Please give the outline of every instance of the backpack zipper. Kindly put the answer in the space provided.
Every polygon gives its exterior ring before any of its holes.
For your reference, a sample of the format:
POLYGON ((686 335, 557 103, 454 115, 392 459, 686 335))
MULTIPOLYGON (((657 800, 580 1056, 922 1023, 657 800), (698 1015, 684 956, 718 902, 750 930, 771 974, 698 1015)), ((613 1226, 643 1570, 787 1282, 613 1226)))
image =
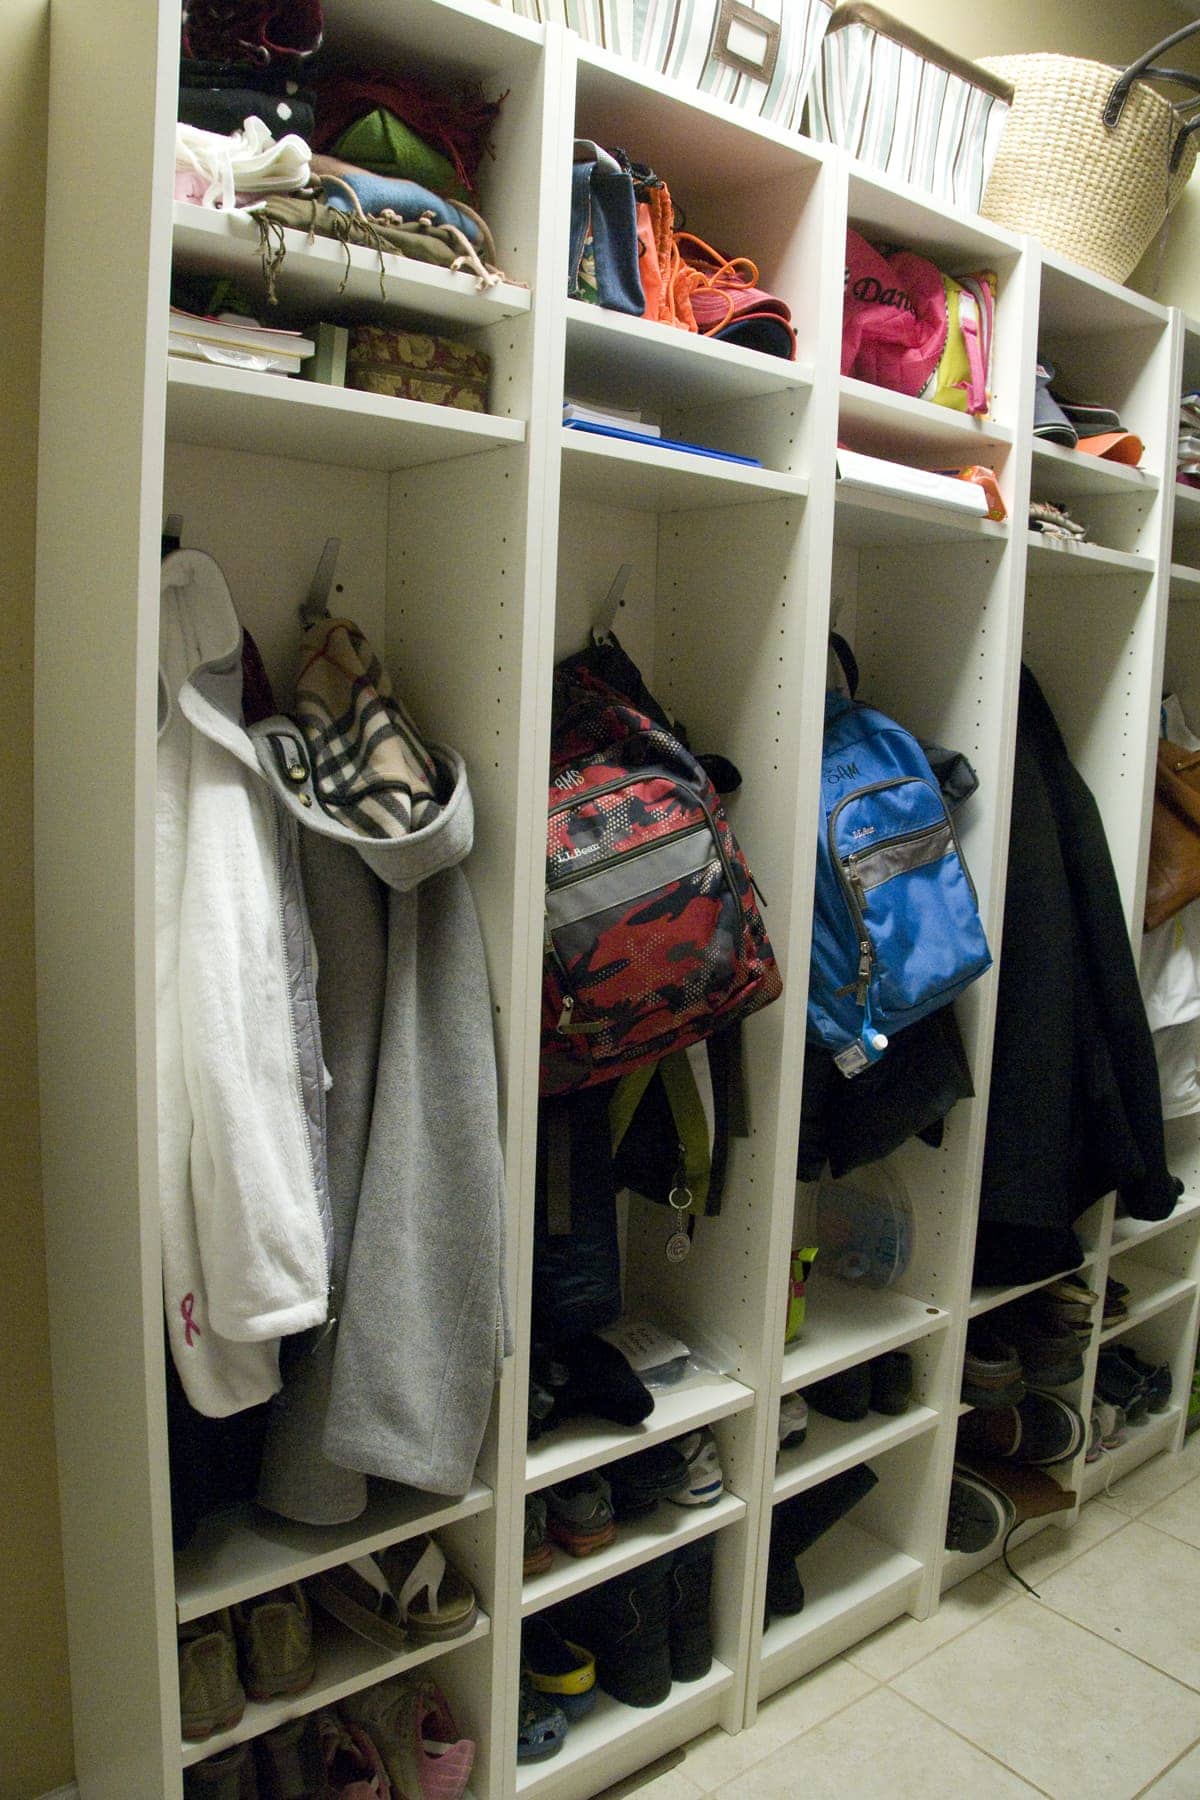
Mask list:
MULTIPOLYGON (((853 985, 856 1005, 865 1008, 872 969, 877 959, 865 920, 865 891, 856 865, 858 860, 876 850, 854 853, 843 859, 838 853, 835 836, 835 825, 841 810, 849 803, 871 793, 916 782, 940 796, 940 790, 919 776, 908 776, 871 783, 842 798, 829 815, 827 833, 831 860, 838 873, 858 941, 859 959, 856 981, 853 985)), ((943 819, 884 840, 889 846, 913 841, 949 826, 950 835, 974 902, 978 908, 978 898, 972 878, 961 853, 958 837, 950 811, 942 799, 943 819)), ((850 983, 837 991, 842 994, 852 991, 850 983)))

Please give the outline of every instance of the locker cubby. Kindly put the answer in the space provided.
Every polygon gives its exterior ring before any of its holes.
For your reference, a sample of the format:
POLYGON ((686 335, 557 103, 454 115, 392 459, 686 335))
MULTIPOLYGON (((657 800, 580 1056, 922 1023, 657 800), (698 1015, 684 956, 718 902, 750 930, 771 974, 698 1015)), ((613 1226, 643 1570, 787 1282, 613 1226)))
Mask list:
MULTIPOLYGON (((1200 596, 1200 494, 1172 480, 1178 388, 1200 382, 1199 328, 978 219, 953 215, 854 162, 479 0, 326 0, 326 54, 334 65, 392 66, 506 95, 477 194, 507 280, 481 290, 469 276, 387 258, 291 233, 279 282, 281 318, 382 318, 466 338, 493 357, 489 413, 471 414, 166 359, 169 266, 223 272, 262 295, 257 234, 248 222, 170 203, 179 9, 57 0, 55 16, 39 517, 38 683, 47 694, 75 691, 82 643, 106 706, 39 716, 38 920, 44 1177, 79 1783, 92 1800, 182 1793, 180 1746, 174 1624, 431 1529, 476 1585, 482 1616, 470 1639, 431 1652, 427 1664, 478 1747, 474 1800, 582 1800, 715 1724, 738 1731, 759 1699, 906 1611, 925 1617, 944 1585, 979 1565, 943 1552, 965 1324, 1019 1292, 970 1291, 997 981, 990 972, 956 1002, 976 1094, 952 1109, 939 1150, 908 1143, 890 1159, 915 1208, 915 1253, 893 1288, 866 1291, 816 1265, 802 1337, 783 1344, 790 1247, 812 1241, 796 1182, 827 641, 831 623, 854 644, 864 700, 971 759, 981 784, 957 819, 993 952, 1001 942, 1019 661, 1026 654, 1102 807, 1131 927, 1139 921, 1160 675, 1200 715, 1193 609, 1200 596), (251 1508, 209 1522, 178 1559, 170 1554, 155 1156, 153 784, 159 533, 167 513, 183 515, 183 543, 214 554, 286 708, 292 699, 300 604, 328 536, 342 540, 332 603, 362 624, 423 730, 466 756, 476 819, 467 873, 480 919, 495 1013, 513 1334, 473 1486, 461 1500, 377 1488, 362 1519, 325 1531, 273 1521, 251 1508), (749 1134, 733 1140, 721 1214, 698 1219, 687 1262, 666 1264, 662 1209, 630 1199, 623 1227, 626 1308, 673 1324, 721 1366, 697 1383, 663 1393, 640 1428, 580 1418, 526 1443, 546 804, 552 667, 609 625, 699 749, 724 752, 743 774, 726 810, 759 885, 785 992, 743 1028, 749 1134), (566 300, 570 161, 577 133, 654 164, 697 235, 729 256, 749 256, 793 311, 799 354, 793 363, 566 300), (550 1763, 516 1766, 520 1620, 697 1537, 713 1536, 714 1668, 644 1713, 603 1698, 550 1763), (877 242, 907 242, 956 274, 992 267, 998 278, 992 418, 982 421, 839 376, 846 224, 877 242), (522 1579, 524 1497, 704 1424, 716 1435, 726 1490, 711 1510, 657 1509, 595 1558, 522 1579), (777 1505, 864 1461, 880 1486, 804 1558, 805 1612, 762 1628, 771 1515, 777 1505), (1113 400, 1148 446, 1142 475, 1032 440, 1033 370, 1039 340, 1077 391, 1113 400), (806 1444, 777 1455, 780 1397, 894 1348, 913 1356, 916 1388, 908 1412, 845 1424, 812 1414, 806 1444), (923 468, 994 465, 1010 516, 1003 524, 836 482, 837 442, 923 468), (758 468, 563 431, 563 395, 643 409, 669 434, 761 459, 758 468), (1050 482, 1090 526, 1090 542, 1066 551, 1029 538, 1028 498, 1050 482), (120 189, 94 191, 112 116, 130 117, 120 189), (81 431, 77 349, 100 320, 106 339, 81 431), (613 619, 606 598, 622 564, 632 571, 613 619)), ((1181 1439, 1200 1273, 1200 1151, 1192 1119, 1167 1131, 1186 1194, 1169 1221, 1116 1220, 1110 1196, 1080 1221, 1090 1285, 1112 1270, 1135 1291, 1130 1321, 1094 1333, 1075 1400, 1086 1413, 1101 1337, 1172 1362, 1177 1400, 1116 1450, 1068 1472, 1083 1496, 1181 1439)), ((342 1634, 311 1703, 387 1672, 342 1634)))

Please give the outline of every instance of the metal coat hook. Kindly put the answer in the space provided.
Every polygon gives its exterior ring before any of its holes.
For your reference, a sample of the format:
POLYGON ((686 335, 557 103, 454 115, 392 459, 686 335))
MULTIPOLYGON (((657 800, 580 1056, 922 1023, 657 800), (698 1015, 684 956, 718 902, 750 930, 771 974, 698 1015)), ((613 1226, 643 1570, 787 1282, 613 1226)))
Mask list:
POLYGON ((306 597, 298 610, 300 622, 306 629, 320 620, 329 616, 329 597, 332 587, 342 540, 330 536, 326 541, 306 597))
POLYGON ((610 638, 625 591, 633 572, 633 564, 624 562, 618 569, 598 613, 596 622, 593 628, 593 642, 600 643, 610 638))

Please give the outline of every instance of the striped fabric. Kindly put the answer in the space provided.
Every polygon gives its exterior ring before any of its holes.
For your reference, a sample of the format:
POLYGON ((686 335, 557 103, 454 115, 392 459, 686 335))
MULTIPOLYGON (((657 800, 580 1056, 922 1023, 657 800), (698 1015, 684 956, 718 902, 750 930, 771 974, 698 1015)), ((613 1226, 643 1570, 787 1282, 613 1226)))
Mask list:
MULTIPOLYGON (((741 0, 741 11, 757 13, 781 28, 779 52, 769 84, 727 64, 712 49, 720 12, 719 0, 502 0, 522 16, 565 24, 587 40, 724 102, 753 113, 786 129, 797 129, 834 0, 741 0)), ((733 48, 740 47, 735 27, 733 48)))
POLYGON ((314 787, 325 811, 371 838, 400 838, 434 821, 440 808, 438 767, 408 713, 394 695, 385 671, 362 632, 349 620, 322 618, 304 633, 294 709, 309 749, 314 787))
POLYGON ((815 140, 836 143, 869 164, 957 208, 977 212, 1008 114, 1008 103, 929 61, 916 51, 863 23, 855 22, 831 33, 824 40, 809 112, 809 132, 815 140))

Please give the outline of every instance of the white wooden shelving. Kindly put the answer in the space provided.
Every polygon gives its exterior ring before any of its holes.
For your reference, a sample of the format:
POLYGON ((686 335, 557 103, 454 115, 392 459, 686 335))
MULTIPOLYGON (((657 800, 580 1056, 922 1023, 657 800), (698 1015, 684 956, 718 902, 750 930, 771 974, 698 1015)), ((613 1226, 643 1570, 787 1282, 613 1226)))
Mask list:
MULTIPOLYGON (((1105 818, 1132 931, 1140 917, 1160 680, 1200 717, 1200 492, 1173 481, 1174 404, 1182 380, 1200 383, 1200 340, 1190 323, 974 218, 958 218, 852 162, 478 0, 327 0, 326 36, 334 56, 476 82, 506 98, 479 195, 508 280, 482 291, 469 276, 286 233, 278 306, 290 322, 377 316, 462 336, 492 356, 490 412, 476 415, 167 359, 170 261, 265 292, 256 228, 170 202, 178 6, 60 0, 55 9, 39 525, 38 691, 74 692, 83 645, 102 707, 42 709, 37 748, 44 1172, 78 1776, 88 1800, 179 1799, 185 1763, 433 1657, 461 1728, 478 1742, 474 1800, 581 1800, 715 1723, 737 1731, 768 1693, 907 1610, 924 1617, 974 1561, 943 1547, 966 1322, 1030 1290, 970 1287, 996 1000, 991 975, 957 1009, 976 1092, 952 1112, 939 1150, 907 1144, 892 1160, 914 1204, 916 1251, 896 1289, 860 1290, 816 1268, 803 1339, 784 1346, 784 1291, 793 1229, 826 641, 831 618, 855 645, 863 697, 971 758, 981 784, 959 821, 991 943, 1001 940, 1019 659, 1032 663, 1105 818), (327 534, 342 537, 339 605, 362 623, 427 728, 467 757, 477 820, 469 865, 495 1005, 515 1333, 475 1483, 463 1500, 380 1489, 362 1518, 332 1530, 286 1525, 249 1509, 209 1522, 177 1558, 170 1549, 155 1157, 153 797, 159 534, 166 512, 184 515, 184 542, 214 553, 286 705, 300 600, 327 534), (616 628, 656 694, 744 775, 729 812, 762 891, 786 992, 744 1032, 751 1131, 733 1142, 722 1214, 699 1220, 687 1263, 665 1264, 661 1213, 630 1200, 624 1231, 626 1304, 720 1349, 722 1374, 659 1397, 651 1418, 632 1431, 581 1418, 526 1446, 545 789, 552 663, 585 641, 620 563, 633 565, 616 628), (199 1746, 179 1742, 175 1624, 430 1529, 477 1587, 482 1616, 467 1638, 391 1657, 323 1621, 317 1685, 199 1746), (757 261, 763 283, 792 301, 799 353, 793 363, 571 303, 562 294, 572 138, 621 143, 662 170, 702 239, 757 261), (550 1763, 517 1768, 514 1739, 521 1618, 707 1534, 714 1542, 713 1671, 644 1712, 603 1697, 550 1763), (838 376, 846 222, 964 270, 998 271, 994 417, 981 421, 838 376), (521 1579, 524 1496, 705 1423, 714 1428, 728 1491, 703 1513, 662 1507, 594 1559, 521 1579), (773 1507, 868 1459, 880 1486, 803 1557, 804 1613, 762 1625, 773 1507), (1033 369, 1039 343, 1080 391, 1106 391, 1147 446, 1143 473, 1032 441, 1033 369), (917 1400, 904 1415, 845 1424, 811 1413, 807 1443, 776 1458, 780 1397, 897 1348, 913 1357, 917 1400), (1010 514, 1003 525, 836 484, 838 440, 924 468, 991 462, 1010 514), (761 468, 563 431, 563 394, 648 409, 669 436, 761 459, 761 468), (1030 490, 1067 498, 1089 526, 1089 543, 1062 549, 1026 531, 1030 490), (111 116, 131 118, 119 189, 94 190, 111 116), (104 341, 81 391, 77 345, 104 341)), ((1076 1397, 1086 1411, 1101 1336, 1172 1364, 1176 1399, 1095 1463, 1058 1472, 1081 1495, 1181 1440, 1200 1283, 1200 1136, 1182 1119, 1167 1134, 1189 1197, 1162 1223, 1114 1220, 1111 1196, 1086 1216, 1084 1277, 1100 1288, 1111 1265, 1134 1290, 1129 1319, 1095 1335, 1076 1397)))

